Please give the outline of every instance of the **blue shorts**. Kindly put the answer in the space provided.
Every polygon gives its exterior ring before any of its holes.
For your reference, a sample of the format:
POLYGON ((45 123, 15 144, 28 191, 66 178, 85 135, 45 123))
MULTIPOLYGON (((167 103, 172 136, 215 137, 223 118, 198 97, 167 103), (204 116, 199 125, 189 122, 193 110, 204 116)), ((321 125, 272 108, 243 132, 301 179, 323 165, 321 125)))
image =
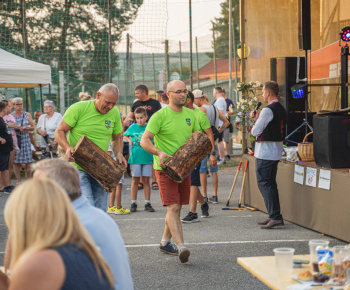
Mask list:
POLYGON ((191 186, 201 186, 200 179, 200 174, 199 169, 200 171, 200 165, 196 167, 192 173, 191 171, 191 186))
MULTIPOLYGON (((205 157, 201 163, 200 167, 200 171, 198 172, 203 173, 207 173, 207 161, 210 156, 209 154, 207 157, 205 157)), ((216 164, 214 167, 212 167, 209 162, 209 168, 211 173, 213 173, 218 172, 218 168, 216 164)))
POLYGON ((132 176, 135 177, 142 177, 140 176, 148 177, 152 177, 152 164, 141 164, 143 165, 137 164, 132 164, 132 176))

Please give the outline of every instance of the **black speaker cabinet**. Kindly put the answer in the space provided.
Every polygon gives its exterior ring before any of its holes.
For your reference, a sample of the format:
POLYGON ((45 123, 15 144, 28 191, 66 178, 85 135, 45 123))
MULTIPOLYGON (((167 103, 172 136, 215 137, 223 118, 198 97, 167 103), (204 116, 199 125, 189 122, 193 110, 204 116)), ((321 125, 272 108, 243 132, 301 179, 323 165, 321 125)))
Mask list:
POLYGON ((313 137, 315 162, 317 166, 331 168, 350 168, 350 115, 314 115, 313 120, 314 135, 313 137))
MULTIPOLYGON (((285 108, 287 112, 305 111, 305 98, 295 99, 292 97, 291 87, 296 84, 297 74, 299 71, 299 79, 305 79, 305 57, 299 57, 299 70, 298 67, 298 57, 280 57, 276 58, 270 58, 270 64, 271 80, 275 81, 279 84, 280 88, 280 102, 285 108)), ((300 84, 304 84, 304 82, 299 82, 300 84)))
POLYGON ((298 34, 299 46, 299 50, 311 50, 311 13, 310 0, 299 0, 298 3, 298 34))

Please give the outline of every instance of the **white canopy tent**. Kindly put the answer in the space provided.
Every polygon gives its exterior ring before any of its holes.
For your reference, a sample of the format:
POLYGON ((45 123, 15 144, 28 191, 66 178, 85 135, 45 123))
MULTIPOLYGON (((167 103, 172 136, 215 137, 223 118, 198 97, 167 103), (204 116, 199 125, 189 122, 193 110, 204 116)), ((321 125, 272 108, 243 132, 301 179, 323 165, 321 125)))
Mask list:
MULTIPOLYGON (((6 51, 0 48, 0 88, 29 88, 40 87, 40 93, 41 107, 43 107, 42 100, 42 86, 49 85, 51 89, 51 70, 50 66, 39 63, 17 56, 6 51)), ((26 94, 26 103, 27 107, 26 109, 28 112, 28 94, 26 94)))
POLYGON ((50 66, 35 62, 12 54, 0 48, 0 88, 25 88, 42 87, 40 86, 51 84, 51 70, 50 66))

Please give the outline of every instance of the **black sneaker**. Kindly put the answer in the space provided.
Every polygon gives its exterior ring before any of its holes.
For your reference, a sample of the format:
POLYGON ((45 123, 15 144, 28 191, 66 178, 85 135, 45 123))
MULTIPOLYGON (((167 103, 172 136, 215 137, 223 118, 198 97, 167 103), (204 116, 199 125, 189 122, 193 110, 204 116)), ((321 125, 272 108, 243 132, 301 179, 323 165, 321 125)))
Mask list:
POLYGON ((208 197, 203 197, 204 200, 207 204, 208 202, 208 197))
POLYGON ((207 202, 205 203, 201 206, 202 213, 201 217, 204 218, 208 218, 209 216, 209 206, 207 202))
POLYGON ((10 194, 13 190, 15 187, 11 185, 9 186, 4 188, 3 191, 5 193, 10 194))
POLYGON ((225 156, 227 161, 231 161, 231 159, 229 155, 227 155, 225 156))
POLYGON ((160 246, 160 251, 161 251, 168 254, 172 255, 176 255, 176 256, 178 255, 178 251, 177 247, 169 242, 164 246, 163 247, 161 243, 160 246))
POLYGON ((146 203, 145 205, 145 209, 143 210, 150 212, 154 212, 155 211, 151 205, 150 203, 146 203))
POLYGON ((137 204, 136 203, 132 203, 130 207, 130 211, 132 212, 136 212, 137 208, 137 204))
POLYGON ((217 196, 211 196, 213 197, 209 198, 209 202, 216 204, 218 203, 218 199, 217 196))
POLYGON ((184 223, 190 223, 197 222, 199 221, 197 213, 195 213, 189 212, 187 216, 181 220, 184 223))

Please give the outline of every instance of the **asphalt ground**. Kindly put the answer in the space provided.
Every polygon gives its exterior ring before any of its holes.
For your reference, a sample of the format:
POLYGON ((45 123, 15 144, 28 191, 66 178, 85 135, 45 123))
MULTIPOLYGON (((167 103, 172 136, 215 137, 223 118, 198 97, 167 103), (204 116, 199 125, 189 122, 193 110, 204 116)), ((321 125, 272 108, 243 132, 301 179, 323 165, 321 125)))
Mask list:
MULTIPOLYGON (((166 208, 162 207, 158 189, 151 191, 151 202, 156 212, 145 212, 143 190, 138 191, 138 211, 127 215, 111 215, 118 225, 122 234, 129 256, 135 289, 269 289, 265 285, 236 263, 237 257, 264 256, 272 256, 274 247, 294 247, 296 255, 309 253, 308 241, 312 239, 326 239, 330 241, 330 246, 346 244, 344 242, 285 221, 285 226, 279 229, 263 230, 257 225, 257 221, 266 219, 268 215, 259 211, 225 211, 221 209, 226 204, 237 167, 219 169, 219 179, 218 204, 210 204, 210 218, 200 218, 198 223, 183 224, 184 240, 191 253, 188 264, 181 264, 176 256, 167 255, 159 251, 159 244, 163 233, 166 208)), ((3 264, 3 258, 7 235, 7 231, 3 216, 3 209, 8 195, 2 195, 0 199, 0 264, 3 264)), ((125 208, 129 208, 131 203, 130 189, 131 177, 126 177, 122 193, 122 203, 125 208)), ((242 174, 240 172, 229 206, 237 206, 238 202, 242 178, 242 174)), ((189 206, 183 206, 181 217, 185 217, 189 210, 189 206)), ((208 194, 212 193, 211 177, 208 177, 208 194)), ((197 210, 200 216, 201 211, 198 203, 197 210)))

